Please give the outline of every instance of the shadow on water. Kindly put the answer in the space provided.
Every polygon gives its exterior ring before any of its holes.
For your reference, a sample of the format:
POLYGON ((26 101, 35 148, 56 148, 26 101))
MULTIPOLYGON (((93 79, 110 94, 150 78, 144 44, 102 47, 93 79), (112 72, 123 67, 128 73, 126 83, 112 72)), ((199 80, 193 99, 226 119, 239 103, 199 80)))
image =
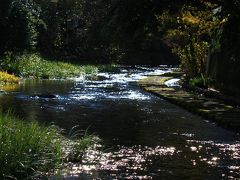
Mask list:
POLYGON ((54 123, 60 127, 66 129, 66 134, 73 126, 78 125, 83 129, 89 129, 90 132, 98 135, 103 141, 104 147, 100 157, 96 161, 96 156, 97 152, 90 152, 86 158, 86 165, 74 165, 68 175, 68 179, 94 178, 109 179, 204 179, 229 179, 240 178, 240 140, 239 135, 216 126, 216 125, 189 113, 184 110, 148 93, 142 91, 135 82, 147 75, 159 74, 170 71, 172 69, 139 67, 133 68, 122 67, 118 73, 99 73, 95 78, 84 78, 80 77, 75 79, 62 81, 60 80, 44 80, 34 81, 28 80, 19 87, 8 94, 0 96, 0 104, 5 109, 12 108, 15 113, 29 121, 34 119, 44 123, 54 123), (89 165, 88 161, 97 162, 93 165, 89 165))

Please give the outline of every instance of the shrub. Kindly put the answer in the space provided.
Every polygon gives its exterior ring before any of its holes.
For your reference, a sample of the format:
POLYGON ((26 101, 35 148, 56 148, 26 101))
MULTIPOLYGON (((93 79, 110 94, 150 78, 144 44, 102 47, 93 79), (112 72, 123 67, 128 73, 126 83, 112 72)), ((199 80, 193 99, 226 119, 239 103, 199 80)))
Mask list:
POLYGON ((213 80, 209 78, 202 75, 194 78, 193 78, 189 81, 189 85, 193 87, 208 88, 210 84, 211 85, 213 82, 213 80))
POLYGON ((6 84, 7 83, 18 83, 19 82, 19 78, 13 75, 11 75, 5 72, 1 72, 0 70, 0 85, 2 83, 6 84))
POLYGON ((221 33, 216 32, 220 32, 223 26, 227 22, 227 17, 223 16, 219 16, 219 12, 221 9, 218 4, 203 1, 201 4, 201 8, 192 4, 187 4, 182 7, 178 13, 171 16, 168 11, 157 17, 159 21, 159 26, 164 25, 166 30, 165 37, 167 41, 166 42, 171 46, 173 53, 179 57, 181 63, 181 67, 188 77, 189 78, 198 76, 202 73, 206 73, 207 63, 207 59, 209 52, 211 46, 215 46, 215 48, 219 48, 219 42, 213 42, 212 40, 214 36, 220 36, 217 38, 221 39, 221 33))

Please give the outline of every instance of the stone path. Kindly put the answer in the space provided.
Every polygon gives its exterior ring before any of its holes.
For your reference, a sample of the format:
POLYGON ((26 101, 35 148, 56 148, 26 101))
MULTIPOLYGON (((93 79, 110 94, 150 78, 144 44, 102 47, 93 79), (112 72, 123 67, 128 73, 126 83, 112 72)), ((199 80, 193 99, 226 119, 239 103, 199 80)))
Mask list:
POLYGON ((146 91, 153 93, 170 102, 184 108, 191 112, 195 113, 207 119, 212 120, 217 123, 217 124, 235 131, 240 132, 240 108, 231 105, 221 100, 214 98, 210 98, 198 93, 190 92, 186 91, 179 87, 167 87, 164 83, 168 80, 174 78, 168 75, 166 77, 165 75, 159 76, 150 76, 146 78, 139 81, 139 85, 146 91))

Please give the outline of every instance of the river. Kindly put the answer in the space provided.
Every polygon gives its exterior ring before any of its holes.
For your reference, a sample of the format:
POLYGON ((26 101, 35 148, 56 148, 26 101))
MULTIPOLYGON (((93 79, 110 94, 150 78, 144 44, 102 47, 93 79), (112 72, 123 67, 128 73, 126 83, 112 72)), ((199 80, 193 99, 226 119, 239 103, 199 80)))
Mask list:
POLYGON ((120 67, 116 72, 104 73, 99 73, 97 76, 85 78, 81 77, 69 80, 26 80, 15 89, 13 89, 6 94, 0 96, 0 104, 4 110, 11 108, 13 112, 28 121, 34 119, 42 123, 53 123, 64 129, 66 134, 76 125, 81 129, 86 130, 99 136, 102 140, 103 150, 100 161, 97 165, 91 166, 81 167, 82 172, 69 175, 74 179, 80 179, 84 176, 90 179, 94 178, 105 179, 235 179, 240 178, 240 135, 222 128, 207 120, 192 114, 160 98, 141 90, 136 82, 147 75, 155 75, 170 71, 171 69, 164 67, 151 68, 139 66, 133 67, 120 67), (39 94, 54 94, 54 98, 48 98, 43 96, 39 96, 39 94))

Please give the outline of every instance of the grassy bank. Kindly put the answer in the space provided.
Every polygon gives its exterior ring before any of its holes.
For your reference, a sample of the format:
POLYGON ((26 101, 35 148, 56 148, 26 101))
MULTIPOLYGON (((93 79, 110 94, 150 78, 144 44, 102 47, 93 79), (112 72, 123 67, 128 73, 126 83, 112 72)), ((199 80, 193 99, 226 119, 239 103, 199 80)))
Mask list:
POLYGON ((40 78, 44 79, 61 78, 65 78, 74 77, 86 74, 94 74, 98 72, 98 68, 96 66, 90 65, 78 65, 67 62, 51 60, 42 58, 39 54, 30 54, 16 55, 12 53, 8 52, 1 59, 2 63, 0 64, 0 68, 9 72, 12 72, 20 76, 27 78, 40 78))
POLYGON ((16 179, 20 178, 22 179, 29 178, 35 176, 44 176, 50 173, 54 173, 58 169, 59 169, 62 163, 67 161, 71 161, 73 156, 75 161, 77 156, 77 160, 81 161, 81 156, 95 141, 94 136, 90 136, 86 135, 79 139, 76 138, 71 140, 66 138, 61 135, 59 129, 54 126, 45 127, 40 125, 36 122, 25 122, 15 117, 11 113, 5 114, 0 113, 0 179, 11 178, 16 179))

